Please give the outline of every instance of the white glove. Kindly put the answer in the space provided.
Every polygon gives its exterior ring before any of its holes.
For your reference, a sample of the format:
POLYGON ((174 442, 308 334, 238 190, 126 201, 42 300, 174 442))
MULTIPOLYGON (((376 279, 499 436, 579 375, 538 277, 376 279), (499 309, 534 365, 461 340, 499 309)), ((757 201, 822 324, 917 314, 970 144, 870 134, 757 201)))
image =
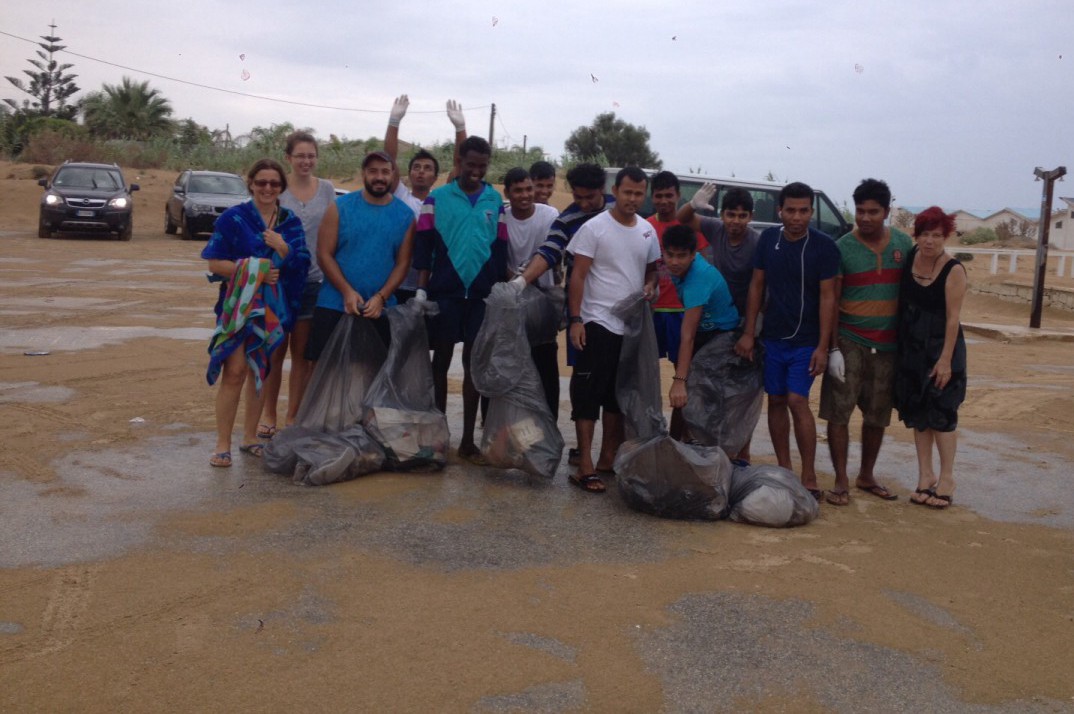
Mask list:
POLYGON ((527 285, 527 283, 523 275, 519 274, 508 283, 509 287, 513 289, 516 294, 521 294, 527 285))
POLYGON ((427 294, 424 289, 419 288, 416 289, 414 299, 420 303, 424 303, 428 301, 427 294))
POLYGON ((398 97, 394 102, 390 113, 388 125, 396 127, 399 126, 407 111, 409 104, 408 95, 404 94, 398 97))
POLYGON ((717 184, 710 182, 706 182, 694 195, 689 202, 691 207, 696 211, 706 210, 711 211, 715 210, 711 203, 717 191, 717 184))
POLYGON ((456 129, 456 133, 465 132, 465 118, 460 104, 454 100, 448 100, 447 105, 447 114, 449 119, 456 129))
POLYGON ((828 374, 842 383, 845 383, 845 360, 840 350, 836 348, 829 351, 827 370, 828 374))

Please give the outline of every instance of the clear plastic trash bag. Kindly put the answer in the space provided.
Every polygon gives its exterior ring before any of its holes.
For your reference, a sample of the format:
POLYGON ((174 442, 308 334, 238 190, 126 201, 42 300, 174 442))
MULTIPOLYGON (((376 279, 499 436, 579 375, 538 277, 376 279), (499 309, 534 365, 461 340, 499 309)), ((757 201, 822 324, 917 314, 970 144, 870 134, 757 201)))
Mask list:
POLYGON ((614 463, 619 491, 628 505, 637 510, 666 518, 704 520, 719 520, 727 515, 732 466, 726 454, 717 447, 699 447, 682 443, 666 435, 659 435, 648 439, 628 441, 620 447, 614 463))
POLYGON ((721 446, 732 458, 749 442, 760 418, 763 400, 763 348, 757 344, 753 361, 744 360, 734 353, 734 345, 741 333, 736 331, 717 335, 692 357, 687 384, 687 403, 683 410, 683 416, 692 438, 707 446, 721 446))
POLYGON ((384 450, 369 436, 361 425, 355 425, 341 432, 316 434, 294 442, 296 461, 293 480, 297 485, 319 486, 349 480, 359 476, 381 470, 385 459, 384 450))
POLYGON ((339 321, 323 350, 312 374, 296 417, 297 425, 320 431, 340 431, 360 422, 363 416, 363 400, 385 362, 387 351, 382 339, 368 319, 345 313, 339 321))
POLYGON ((406 304, 391 307, 386 311, 390 322, 391 342, 384 365, 366 392, 362 422, 368 433, 384 448, 386 468, 397 470, 436 470, 444 467, 449 441, 449 432, 446 416, 436 408, 425 318, 434 314, 437 308, 435 302, 410 300, 406 304))
POLYGON ((525 330, 529 345, 533 346, 556 342, 559 332, 563 327, 565 316, 564 310, 566 299, 564 289, 557 286, 542 288, 532 283, 524 289, 519 299, 524 314, 525 330))
POLYGON ((505 282, 494 285, 486 303, 485 317, 474 343, 471 359, 471 374, 476 389, 490 400, 484 424, 481 451, 491 467, 520 469, 534 475, 550 479, 554 476, 561 459, 564 441, 548 407, 536 368, 533 364, 527 330, 527 313, 525 293, 520 297, 505 282))
POLYGON ((624 499, 632 508, 658 516, 670 518, 715 520, 726 516, 732 466, 727 455, 718 448, 688 445, 668 437, 666 422, 663 415, 658 349, 650 305, 640 293, 618 303, 613 311, 624 321, 625 327, 616 382, 616 397, 623 414, 625 432, 629 440, 619 447, 614 464, 619 489, 624 499))
POLYGON ((807 524, 819 515, 819 504, 793 472, 775 465, 757 465, 734 468, 731 478, 731 498, 730 519, 738 522, 771 527, 789 527, 807 524))

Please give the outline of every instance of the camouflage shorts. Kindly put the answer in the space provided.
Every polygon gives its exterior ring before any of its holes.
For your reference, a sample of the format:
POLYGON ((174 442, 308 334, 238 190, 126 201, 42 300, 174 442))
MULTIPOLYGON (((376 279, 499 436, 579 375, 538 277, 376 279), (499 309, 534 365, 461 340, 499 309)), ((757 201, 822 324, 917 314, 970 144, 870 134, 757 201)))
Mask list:
POLYGON ((819 414, 821 418, 829 422, 842 425, 848 424, 855 407, 862 411, 865 426, 884 427, 889 426, 893 404, 893 387, 895 364, 895 351, 881 352, 840 336, 838 343, 844 359, 846 381, 842 383, 825 372, 822 383, 819 414))

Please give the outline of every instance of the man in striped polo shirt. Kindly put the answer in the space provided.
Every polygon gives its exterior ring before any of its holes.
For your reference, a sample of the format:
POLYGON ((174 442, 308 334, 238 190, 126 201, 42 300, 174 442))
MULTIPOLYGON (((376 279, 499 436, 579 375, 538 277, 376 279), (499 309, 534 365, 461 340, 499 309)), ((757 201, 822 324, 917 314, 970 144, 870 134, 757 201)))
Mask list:
POLYGON ((894 500, 897 496, 875 480, 874 469, 892 409, 896 324, 900 277, 912 245, 911 237, 884 224, 890 213, 891 192, 886 182, 867 178, 854 190, 855 228, 837 241, 841 259, 836 284, 838 299, 837 329, 833 331, 827 372, 822 381, 820 416, 827 421, 828 444, 835 474, 835 483, 825 500, 834 505, 847 505, 849 501, 849 480, 847 470, 850 417, 856 405, 863 414, 861 465, 855 483, 856 488, 885 500, 894 500))

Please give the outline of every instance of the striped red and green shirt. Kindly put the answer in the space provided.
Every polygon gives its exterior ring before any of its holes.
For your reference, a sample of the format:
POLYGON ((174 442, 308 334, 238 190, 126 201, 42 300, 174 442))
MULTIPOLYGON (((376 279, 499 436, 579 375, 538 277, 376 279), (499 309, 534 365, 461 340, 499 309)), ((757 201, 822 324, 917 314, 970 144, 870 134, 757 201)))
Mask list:
POLYGON ((912 246, 912 238, 897 229, 891 227, 889 243, 881 253, 877 253, 852 233, 845 234, 837 242, 841 257, 840 270, 842 285, 839 306, 839 335, 880 351, 894 351, 896 347, 896 327, 900 278, 912 246))

